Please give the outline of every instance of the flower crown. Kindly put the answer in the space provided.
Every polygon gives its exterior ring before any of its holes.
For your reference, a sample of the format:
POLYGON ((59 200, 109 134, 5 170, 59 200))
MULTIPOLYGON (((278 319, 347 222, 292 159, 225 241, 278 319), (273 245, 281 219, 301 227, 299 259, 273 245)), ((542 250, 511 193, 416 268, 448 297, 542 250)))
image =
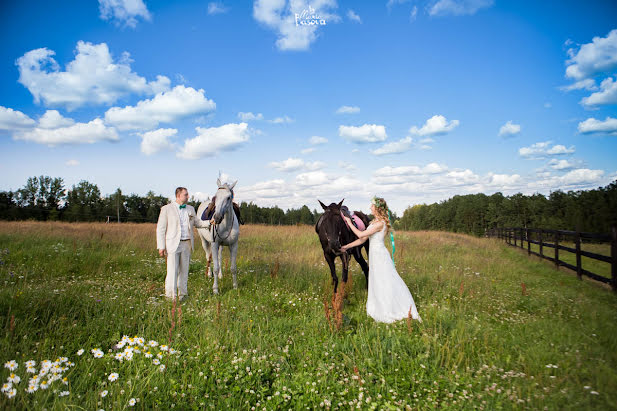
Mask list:
POLYGON ((371 201, 371 203, 377 207, 383 207, 383 203, 378 197, 374 196, 371 201))

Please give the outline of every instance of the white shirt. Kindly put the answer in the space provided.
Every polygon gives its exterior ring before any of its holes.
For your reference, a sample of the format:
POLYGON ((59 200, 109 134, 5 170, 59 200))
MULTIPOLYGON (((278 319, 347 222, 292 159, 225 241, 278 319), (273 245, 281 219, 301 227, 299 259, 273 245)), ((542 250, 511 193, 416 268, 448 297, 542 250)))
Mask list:
POLYGON ((189 222, 188 213, 186 207, 185 207, 181 209, 179 204, 177 202, 173 202, 177 205, 176 206, 178 209, 180 217, 181 233, 181 240, 186 240, 190 239, 189 230, 189 222))

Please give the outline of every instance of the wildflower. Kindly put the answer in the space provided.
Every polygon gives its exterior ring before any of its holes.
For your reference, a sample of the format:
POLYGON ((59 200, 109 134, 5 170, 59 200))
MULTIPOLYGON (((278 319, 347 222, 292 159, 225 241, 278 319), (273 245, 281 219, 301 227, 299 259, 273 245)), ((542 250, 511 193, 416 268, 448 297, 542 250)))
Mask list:
POLYGON ((8 381, 12 383, 17 384, 21 381, 21 378, 17 375, 13 373, 8 377, 8 381))
POLYGON ((115 359, 119 360, 117 361, 122 361, 124 358, 124 352, 119 352, 115 354, 115 359))
POLYGON ((77 355, 80 356, 84 353, 84 349, 81 349, 77 351, 77 355))
POLYGON ((102 398, 106 397, 108 393, 108 392, 109 391, 105 390, 100 393, 100 394, 102 398))
POLYGON ((153 356, 151 352, 149 351, 147 352, 143 355, 147 358, 151 358, 153 356))
POLYGON ((40 387, 42 389, 47 389, 49 386, 49 384, 46 380, 41 382, 40 387))
POLYGON ((129 401, 129 406, 131 406, 131 407, 135 405, 136 403, 136 402, 135 398, 131 398, 129 401))
POLYGON ((38 388, 38 386, 33 384, 29 385, 26 391, 29 393, 34 393, 38 388))
POLYGON ((154 341, 155 340, 150 340, 148 344, 150 347, 154 347, 158 346, 158 342, 154 341))
POLYGON ((67 396, 71 393, 68 391, 63 391, 59 393, 59 395, 60 397, 67 396))
POLYGON ((26 372, 28 373, 32 373, 32 374, 36 373, 36 368, 32 367, 27 367, 26 372))
POLYGON ((163 364, 161 364, 159 368, 159 369, 162 373, 165 369, 165 365, 163 364))
POLYGON ((163 351, 168 351, 169 347, 166 345, 161 345, 160 348, 163 351))
POLYGON ((36 365, 36 361, 32 360, 30 360, 25 363, 26 367, 35 367, 36 365))
POLYGON ((12 388, 12 384, 11 382, 7 382, 6 384, 5 382, 0 390, 2 392, 7 392, 12 388))
POLYGON ((596 391, 590 391, 590 394, 594 395, 598 395, 600 394, 596 391))
POLYGON ((10 389, 10 390, 6 392, 6 394, 8 398, 12 398, 15 397, 16 393, 17 392, 15 388, 14 388, 10 389))
POLYGON ((17 369, 18 367, 18 363, 14 360, 10 360, 4 364, 4 367, 10 369, 8 370, 13 371, 17 369))
POLYGON ((160 360, 158 359, 154 359, 153 362, 154 365, 158 365, 160 364, 160 360))
POLYGON ((119 374, 114 372, 115 373, 111 373, 108 377, 109 381, 114 382, 112 381, 116 381, 119 377, 119 374))
POLYGON ((95 348, 97 349, 92 349, 91 352, 94 356, 94 358, 102 358, 104 354, 103 353, 101 349, 95 348))

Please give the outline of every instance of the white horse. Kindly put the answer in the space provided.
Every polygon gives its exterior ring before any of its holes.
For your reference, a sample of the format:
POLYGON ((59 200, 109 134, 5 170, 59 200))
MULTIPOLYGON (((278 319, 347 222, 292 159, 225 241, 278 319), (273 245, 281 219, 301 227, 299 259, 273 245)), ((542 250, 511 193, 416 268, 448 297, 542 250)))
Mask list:
MULTIPOLYGON (((237 181, 230 185, 226 183, 222 184, 219 177, 217 180, 218 191, 214 197, 215 203, 215 209, 213 217, 216 222, 209 229, 203 228, 197 228, 208 262, 208 277, 213 276, 214 280, 213 289, 214 294, 219 294, 218 279, 222 278, 222 246, 229 246, 231 257, 231 270, 233 278, 233 288, 237 289, 237 271, 236 260, 238 248, 239 228, 239 223, 234 212, 232 203, 233 197, 233 189, 236 185, 237 181), (214 276, 210 269, 210 261, 211 255, 213 262, 213 272, 219 274, 214 276)), ((207 201, 200 204, 197 213, 199 219, 210 203, 207 201)))

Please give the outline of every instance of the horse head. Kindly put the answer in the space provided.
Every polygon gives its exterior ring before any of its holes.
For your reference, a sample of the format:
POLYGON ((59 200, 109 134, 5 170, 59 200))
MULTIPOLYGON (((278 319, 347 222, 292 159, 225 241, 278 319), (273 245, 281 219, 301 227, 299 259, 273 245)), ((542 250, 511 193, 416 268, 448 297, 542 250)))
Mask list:
POLYGON ((341 215, 341 207, 344 199, 337 204, 333 203, 327 206, 319 200, 320 205, 324 209, 324 213, 320 219, 318 233, 329 249, 336 255, 342 254, 341 247, 341 234, 346 228, 346 224, 341 215))
POLYGON ((214 197, 215 205, 215 211, 213 217, 215 220, 216 224, 220 224, 222 221, 233 200, 233 189, 237 182, 237 180, 232 184, 225 183, 221 183, 220 178, 217 178, 217 183, 218 189, 214 197))

